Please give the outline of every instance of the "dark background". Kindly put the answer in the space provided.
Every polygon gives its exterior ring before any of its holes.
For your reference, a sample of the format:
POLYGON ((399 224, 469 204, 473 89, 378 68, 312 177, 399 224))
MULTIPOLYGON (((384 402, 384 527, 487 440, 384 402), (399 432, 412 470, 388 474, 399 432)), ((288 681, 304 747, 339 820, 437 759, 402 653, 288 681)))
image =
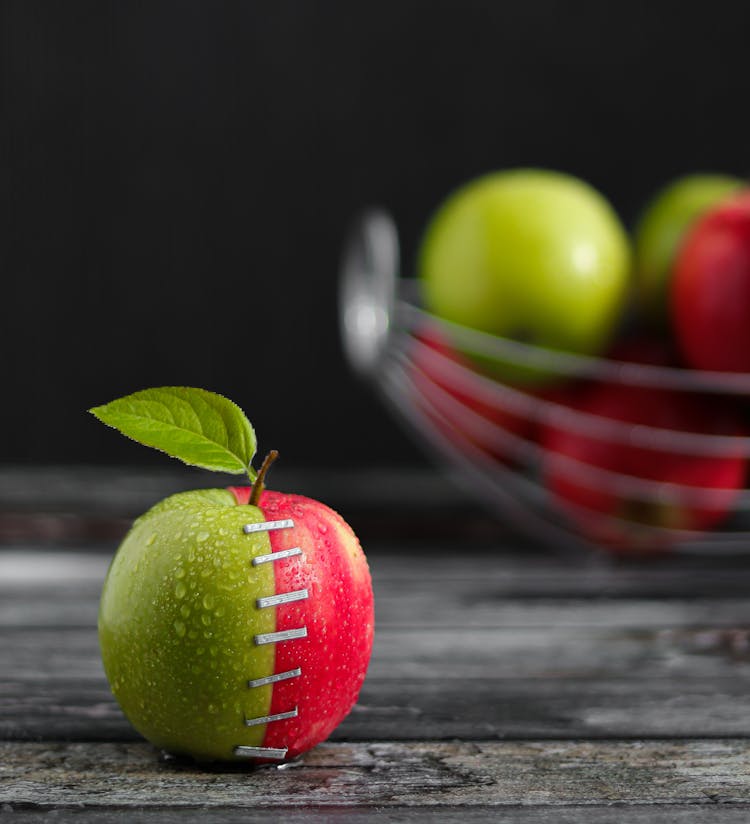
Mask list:
POLYGON ((84 413, 86 408, 150 385, 193 384, 222 392, 241 404, 258 430, 261 451, 276 445, 293 465, 363 466, 421 462, 423 458, 390 419, 373 391, 352 378, 339 348, 336 312, 336 280, 341 246, 350 219, 361 207, 376 202, 392 211, 401 233, 407 275, 421 229, 434 206, 454 186, 483 171, 517 165, 549 166, 582 176, 607 194, 629 226, 648 196, 673 176, 698 169, 748 173, 748 40, 750 5, 721 3, 432 0, 208 2, 40 2, 17 0, 0 6, 2 41, 2 348, 1 461, 8 463, 133 463, 165 460, 116 436, 84 413))

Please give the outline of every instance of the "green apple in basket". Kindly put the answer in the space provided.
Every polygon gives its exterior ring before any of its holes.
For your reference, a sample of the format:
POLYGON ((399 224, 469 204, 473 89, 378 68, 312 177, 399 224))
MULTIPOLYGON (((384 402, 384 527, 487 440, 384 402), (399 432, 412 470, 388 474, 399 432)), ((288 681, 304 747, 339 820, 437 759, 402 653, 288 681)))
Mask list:
POLYGON ((338 514, 317 500, 265 489, 266 473, 276 453, 270 453, 257 473, 251 464, 256 450, 255 432, 242 411, 227 398, 204 390, 182 387, 165 387, 142 391, 90 410, 97 418, 136 440, 196 466, 218 471, 248 475, 249 485, 174 493, 136 520, 113 558, 102 592, 98 634, 105 671, 117 701, 136 729, 158 747, 204 761, 277 761, 292 758, 325 739, 353 707, 364 678, 373 640, 373 599, 368 565, 353 531, 338 514))
POLYGON ((655 325, 666 326, 668 321, 668 297, 676 260, 689 229, 704 213, 736 192, 747 183, 738 178, 722 174, 708 173, 695 173, 678 178, 660 190, 647 205, 640 218, 634 232, 635 265, 634 270, 636 295, 642 315, 655 325))
MULTIPOLYGON (((562 173, 536 169, 516 169, 492 173, 473 180, 448 197, 429 222, 420 250, 418 269, 423 285, 426 308, 442 319, 497 336, 549 349, 597 356, 606 349, 619 324, 628 296, 630 281, 630 253, 627 235, 611 206, 596 190, 581 180, 562 173)), ((494 366, 499 377, 527 381, 550 374, 498 361, 494 366)))

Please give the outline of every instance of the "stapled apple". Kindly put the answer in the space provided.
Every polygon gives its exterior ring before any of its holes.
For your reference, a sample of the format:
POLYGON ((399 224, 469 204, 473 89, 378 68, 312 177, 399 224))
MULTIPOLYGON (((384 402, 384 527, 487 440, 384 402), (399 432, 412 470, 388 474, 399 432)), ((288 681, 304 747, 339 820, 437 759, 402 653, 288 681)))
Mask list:
POLYGON ((326 739, 356 703, 370 657, 374 625, 371 581, 364 554, 353 531, 338 514, 317 500, 265 490, 265 476, 276 455, 270 452, 258 473, 250 466, 256 449, 255 433, 241 410, 227 398, 202 390, 183 387, 166 387, 138 392, 91 410, 96 417, 134 439, 193 465, 217 471, 248 474, 251 486, 196 490, 175 494, 156 504, 133 524, 114 557, 103 588, 99 617, 99 637, 104 668, 115 698, 134 727, 157 747, 201 761, 279 762, 296 756, 326 739))

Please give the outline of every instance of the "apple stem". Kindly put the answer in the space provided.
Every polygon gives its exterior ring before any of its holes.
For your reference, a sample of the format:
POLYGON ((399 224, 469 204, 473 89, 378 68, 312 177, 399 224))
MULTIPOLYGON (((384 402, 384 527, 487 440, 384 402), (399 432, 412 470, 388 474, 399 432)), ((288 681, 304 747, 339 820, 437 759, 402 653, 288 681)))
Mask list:
POLYGON ((251 494, 248 501, 248 505, 258 506, 260 496, 264 488, 264 482, 266 474, 279 455, 278 450, 271 450, 266 456, 258 473, 252 488, 251 494))

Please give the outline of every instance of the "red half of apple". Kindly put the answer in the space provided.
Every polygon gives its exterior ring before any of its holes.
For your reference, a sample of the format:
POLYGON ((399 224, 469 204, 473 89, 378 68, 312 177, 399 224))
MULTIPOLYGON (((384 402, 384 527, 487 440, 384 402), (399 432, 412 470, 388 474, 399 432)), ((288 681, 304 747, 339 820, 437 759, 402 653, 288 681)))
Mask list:
MULTIPOLYGON (((354 533, 337 513, 320 502, 301 496, 263 490, 258 505, 269 522, 293 520, 293 528, 268 531, 272 553, 283 555, 272 565, 276 594, 307 592, 305 599, 276 604, 276 634, 280 639, 289 631, 294 637, 303 627, 305 635, 274 643, 275 661, 269 717, 274 717, 296 708, 295 716, 267 723, 262 747, 288 749, 286 758, 292 758, 326 739, 352 709, 364 680, 373 644, 374 609, 369 570, 354 533), (297 548, 302 552, 288 554, 297 548)), ((239 505, 248 504, 251 487, 228 487, 239 505)))

